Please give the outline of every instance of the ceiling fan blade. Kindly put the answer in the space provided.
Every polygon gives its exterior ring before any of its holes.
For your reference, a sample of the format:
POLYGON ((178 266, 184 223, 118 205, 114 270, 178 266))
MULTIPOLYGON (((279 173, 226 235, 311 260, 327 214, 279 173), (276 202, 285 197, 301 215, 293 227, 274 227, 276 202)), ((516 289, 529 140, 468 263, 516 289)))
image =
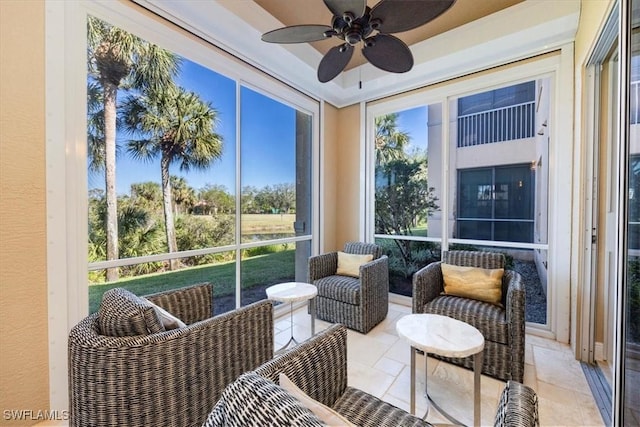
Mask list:
POLYGON ((277 43, 299 43, 312 42, 326 39, 327 37, 323 34, 327 31, 331 31, 332 27, 324 25, 294 25, 273 30, 263 34, 261 39, 266 42, 277 43))
POLYGON ((401 40, 394 36, 386 34, 379 34, 366 40, 362 52, 365 58, 373 65, 383 70, 391 72, 400 73, 409 71, 413 66, 414 61, 412 53, 406 44, 401 40))
POLYGON ((345 13, 349 12, 356 18, 363 16, 365 11, 366 5, 366 0, 323 0, 328 9, 332 12, 334 16, 342 17, 345 13))
POLYGON ((320 82, 324 83, 329 81, 336 77, 346 66, 352 57, 354 49, 348 44, 344 44, 332 48, 327 52, 321 61, 318 68, 317 75, 320 82))
POLYGON ((371 11, 371 18, 381 20, 379 31, 383 33, 394 33, 407 31, 425 24, 443 13, 447 10, 454 4, 456 0, 381 0, 371 11))

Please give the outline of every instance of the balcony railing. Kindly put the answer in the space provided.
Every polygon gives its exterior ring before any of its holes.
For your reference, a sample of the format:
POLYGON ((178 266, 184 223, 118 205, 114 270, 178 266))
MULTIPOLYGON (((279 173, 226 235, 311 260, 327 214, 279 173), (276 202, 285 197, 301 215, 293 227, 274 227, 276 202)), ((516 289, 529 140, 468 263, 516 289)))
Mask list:
POLYGON ((458 136, 457 147, 464 147, 533 137, 535 130, 535 101, 529 102, 471 114, 458 116, 458 136))

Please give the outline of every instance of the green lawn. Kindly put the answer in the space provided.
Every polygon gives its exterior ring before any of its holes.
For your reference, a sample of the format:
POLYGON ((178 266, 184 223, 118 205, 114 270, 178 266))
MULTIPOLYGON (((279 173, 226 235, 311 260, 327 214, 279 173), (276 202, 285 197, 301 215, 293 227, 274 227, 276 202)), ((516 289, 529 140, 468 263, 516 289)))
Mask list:
POLYGON ((242 232, 244 234, 272 233, 287 232, 294 233, 293 224, 296 219, 296 214, 242 214, 241 218, 242 232))
MULTIPOLYGON (((89 285, 89 311, 94 313, 98 309, 103 293, 111 288, 122 287, 138 295, 145 295, 204 282, 211 282, 214 286, 214 294, 218 296, 229 295, 235 293, 235 261, 216 264, 187 268, 176 271, 157 273, 124 279, 108 284, 89 285)), ((259 285, 267 285, 290 280, 295 276, 295 250, 287 250, 256 256, 242 260, 242 288, 246 289, 259 285)))

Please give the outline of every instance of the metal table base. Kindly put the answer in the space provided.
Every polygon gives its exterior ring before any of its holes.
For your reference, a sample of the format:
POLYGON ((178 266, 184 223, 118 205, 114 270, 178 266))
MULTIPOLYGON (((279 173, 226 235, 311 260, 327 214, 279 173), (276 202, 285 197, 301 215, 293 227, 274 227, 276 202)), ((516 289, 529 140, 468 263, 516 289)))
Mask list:
MULTIPOLYGON (((474 427, 480 426, 481 420, 481 416, 480 398, 481 392, 481 370, 483 362, 483 351, 474 354, 474 362, 473 366, 474 374, 474 427)), ((411 369, 410 388, 411 392, 410 399, 410 412, 415 415, 415 399, 416 353, 418 349, 411 347, 411 362, 410 371, 411 369)), ((427 353, 424 353, 425 357, 425 392, 427 399, 427 403, 433 405, 437 411, 454 424, 464 426, 464 424, 450 415, 439 406, 429 395, 427 389, 428 376, 427 361, 427 353)), ((429 405, 426 412, 422 418, 425 420, 429 412, 429 405)))

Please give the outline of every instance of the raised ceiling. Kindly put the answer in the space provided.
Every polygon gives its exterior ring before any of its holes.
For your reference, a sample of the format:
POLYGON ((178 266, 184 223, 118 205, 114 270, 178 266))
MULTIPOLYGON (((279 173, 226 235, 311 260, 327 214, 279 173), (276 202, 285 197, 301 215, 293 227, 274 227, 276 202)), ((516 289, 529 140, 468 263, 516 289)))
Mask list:
MULTIPOLYGON (((324 100, 339 107, 382 97, 454 78, 555 50, 574 41, 580 14, 580 0, 459 0, 446 12, 425 25, 403 33, 393 33, 408 43, 414 58, 414 67, 408 72, 399 74, 382 71, 363 60, 357 48, 349 68, 328 83, 319 83, 316 71, 324 52, 339 42, 335 39, 316 43, 284 44, 266 43, 260 40, 263 33, 285 26, 307 23, 329 25, 332 15, 321 0, 131 0, 184 28, 270 75, 315 98, 324 100)), ((377 0, 367 0, 370 6, 377 4, 377 0)))
MULTIPOLYGON (((420 27, 401 33, 392 34, 401 39, 409 46, 494 13, 519 3, 524 0, 457 0, 450 9, 432 21, 420 27)), ((285 26, 304 24, 317 24, 330 25, 332 16, 322 0, 298 0, 294 2, 290 0, 253 0, 262 8, 285 26)), ((339 44, 334 38, 323 41, 310 43, 314 48, 324 55, 329 49, 339 44)), ((366 62, 359 49, 356 49, 353 57, 346 69, 350 69, 366 62)), ((374 7, 379 0, 367 0, 368 7, 374 7)))

